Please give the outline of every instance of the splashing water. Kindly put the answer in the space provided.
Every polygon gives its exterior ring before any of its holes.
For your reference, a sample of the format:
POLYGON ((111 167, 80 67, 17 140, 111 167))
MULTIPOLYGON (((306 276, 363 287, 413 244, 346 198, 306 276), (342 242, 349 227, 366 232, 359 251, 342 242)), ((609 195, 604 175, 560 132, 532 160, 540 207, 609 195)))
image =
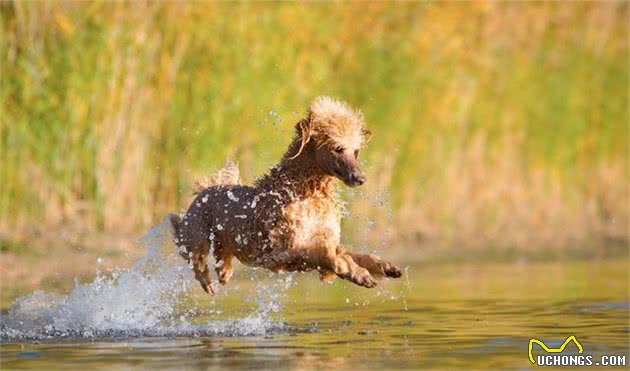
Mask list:
POLYGON ((140 240, 147 250, 129 269, 117 271, 109 277, 104 275, 97 269, 97 275, 93 282, 85 284, 75 283, 75 287, 67 296, 39 291, 16 299, 8 311, 0 316, 0 342, 9 342, 32 340, 50 340, 62 338, 110 338, 168 336, 239 336, 262 335, 286 331, 288 326, 280 322, 274 322, 269 319, 270 314, 279 311, 281 295, 277 290, 285 290, 293 282, 289 276, 284 284, 267 287, 258 286, 257 308, 251 316, 235 320, 211 320, 204 325, 192 324, 191 319, 176 313, 176 306, 182 296, 193 284, 192 274, 182 259, 178 257, 171 239, 172 226, 166 217, 161 224, 151 229, 140 240))

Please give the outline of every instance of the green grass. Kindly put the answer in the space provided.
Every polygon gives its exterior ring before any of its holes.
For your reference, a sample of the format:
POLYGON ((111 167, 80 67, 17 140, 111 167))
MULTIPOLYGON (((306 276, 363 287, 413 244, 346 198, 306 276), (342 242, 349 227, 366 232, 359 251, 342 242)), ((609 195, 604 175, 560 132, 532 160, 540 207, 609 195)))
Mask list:
POLYGON ((368 167, 367 201, 351 194, 354 221, 344 225, 359 243, 386 244, 399 240, 411 246, 419 241, 459 247, 489 245, 529 248, 533 246, 600 245, 609 240, 628 240, 628 12, 626 3, 484 3, 318 4, 266 3, 155 3, 150 5, 117 3, 1 2, 0 13, 0 228, 11 233, 74 223, 109 233, 147 228, 164 213, 187 205, 192 181, 219 168, 227 156, 238 159, 247 182, 276 162, 292 134, 292 128, 312 98, 323 93, 337 96, 362 109, 375 136, 363 157, 368 167), (385 208, 374 199, 385 192, 389 196, 385 208), (377 222, 369 232, 361 229, 369 219, 377 222))

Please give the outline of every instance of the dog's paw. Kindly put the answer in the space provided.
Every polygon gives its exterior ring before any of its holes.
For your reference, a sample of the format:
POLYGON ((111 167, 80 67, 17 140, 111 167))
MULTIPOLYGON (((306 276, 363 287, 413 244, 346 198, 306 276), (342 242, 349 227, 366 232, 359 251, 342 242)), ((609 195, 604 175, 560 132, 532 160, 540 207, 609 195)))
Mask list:
POLYGON ((330 271, 321 271, 320 274, 320 280, 324 282, 331 283, 335 280, 337 276, 334 272, 330 271))
POLYGON ((375 279, 370 276, 365 276, 367 277, 362 277, 359 282, 359 286, 360 285, 367 288, 372 288, 378 285, 375 279))
POLYGON ((390 263, 384 263, 383 266, 383 271, 386 277, 397 278, 401 277, 402 273, 400 269, 396 266, 390 263))
POLYGON ((358 274, 354 277, 353 282, 358 285, 368 288, 372 288, 376 286, 377 284, 376 280, 371 276, 367 270, 364 271, 366 272, 362 272, 358 274))
POLYGON ((207 293, 211 295, 215 295, 215 291, 213 287, 211 282, 208 282, 204 280, 200 280, 200 283, 203 290, 207 293))
POLYGON ((217 271, 218 277, 218 281, 219 279, 220 284, 225 285, 230 279, 233 273, 233 270, 229 269, 220 269, 217 271))

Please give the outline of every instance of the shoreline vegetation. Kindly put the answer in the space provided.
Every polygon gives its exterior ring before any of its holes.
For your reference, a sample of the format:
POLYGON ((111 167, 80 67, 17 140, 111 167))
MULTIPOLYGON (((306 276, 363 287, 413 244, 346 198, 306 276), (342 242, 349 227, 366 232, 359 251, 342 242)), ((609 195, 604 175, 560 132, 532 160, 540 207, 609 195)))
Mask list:
POLYGON ((628 108, 628 3, 506 3, 500 2, 367 4, 64 2, 0 2, 0 237, 2 262, 48 249, 39 236, 51 241, 81 240, 106 252, 116 248, 90 240, 123 238, 132 241, 170 212, 188 205, 194 181, 211 175, 228 157, 238 161, 246 184, 275 164, 289 143, 293 127, 315 95, 334 95, 362 109, 374 137, 362 155, 369 182, 358 190, 340 189, 348 216, 343 223, 345 238, 363 250, 397 251, 410 259, 427 251, 446 251, 444 256, 489 251, 529 255, 561 256, 577 249, 595 257, 610 251, 628 251, 630 200, 628 108))

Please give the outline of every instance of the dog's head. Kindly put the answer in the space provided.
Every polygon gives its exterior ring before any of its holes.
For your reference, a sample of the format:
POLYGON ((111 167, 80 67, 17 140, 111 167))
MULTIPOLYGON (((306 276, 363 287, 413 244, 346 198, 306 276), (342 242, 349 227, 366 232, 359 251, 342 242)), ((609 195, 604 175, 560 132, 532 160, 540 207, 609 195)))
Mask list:
POLYGON ((361 185, 367 180, 360 168, 358 159, 360 150, 364 147, 372 134, 365 127, 364 119, 361 112, 353 109, 344 103, 329 97, 317 97, 309 108, 307 117, 296 124, 296 129, 300 138, 300 148, 292 158, 299 156, 307 144, 313 147, 314 160, 318 167, 329 175, 337 177, 347 185, 353 187, 361 185))

